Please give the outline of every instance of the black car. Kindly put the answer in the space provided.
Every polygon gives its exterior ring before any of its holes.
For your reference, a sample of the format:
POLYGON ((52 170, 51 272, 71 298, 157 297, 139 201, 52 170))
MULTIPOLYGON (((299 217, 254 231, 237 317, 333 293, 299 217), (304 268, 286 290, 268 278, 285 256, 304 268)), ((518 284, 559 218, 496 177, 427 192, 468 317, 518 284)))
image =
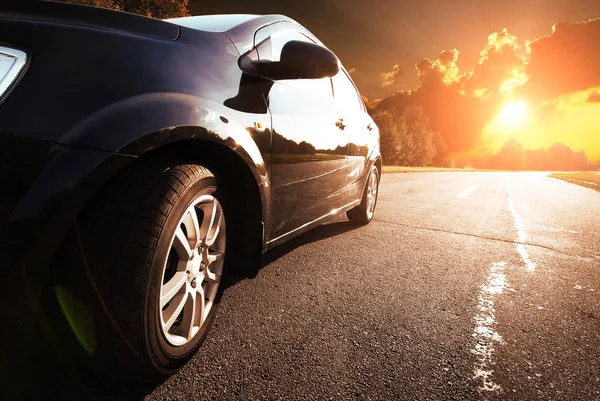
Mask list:
MULTIPOLYGON (((3 290, 2 309, 14 328, 28 311, 37 318, 50 336, 59 336, 65 348, 69 337, 78 340, 72 350, 92 365, 124 377, 143 379, 171 374, 191 358, 208 332, 219 298, 221 277, 225 271, 246 277, 257 275, 261 253, 344 212, 356 224, 366 224, 373 218, 381 169, 378 131, 349 75, 335 55, 304 27, 282 15, 223 15, 191 17, 164 21, 114 11, 50 2, 29 2, 0 6, 0 259, 3 290), (26 301, 27 310, 13 307, 17 299, 26 301)), ((37 341, 33 333, 23 341, 37 341)))

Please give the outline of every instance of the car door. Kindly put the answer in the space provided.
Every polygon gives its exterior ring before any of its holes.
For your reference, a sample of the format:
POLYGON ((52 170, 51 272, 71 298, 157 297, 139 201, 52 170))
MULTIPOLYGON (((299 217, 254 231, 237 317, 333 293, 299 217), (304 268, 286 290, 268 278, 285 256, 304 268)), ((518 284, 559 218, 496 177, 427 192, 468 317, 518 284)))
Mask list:
MULTIPOLYGON (((346 165, 347 142, 345 132, 336 125, 335 108, 331 78, 319 79, 290 79, 275 81, 265 94, 272 120, 271 187, 272 208, 270 233, 273 240, 323 216, 342 205, 342 190, 346 165)), ((293 40, 317 43, 300 31, 297 25, 282 22, 262 28, 255 34, 255 45, 260 60, 278 61, 283 47, 286 43, 293 40)))
POLYGON ((337 116, 343 127, 348 141, 347 150, 347 162, 344 177, 344 202, 351 202, 361 197, 364 188, 369 159, 369 144, 376 142, 374 125, 358 92, 348 73, 342 68, 337 75, 332 78, 337 116))

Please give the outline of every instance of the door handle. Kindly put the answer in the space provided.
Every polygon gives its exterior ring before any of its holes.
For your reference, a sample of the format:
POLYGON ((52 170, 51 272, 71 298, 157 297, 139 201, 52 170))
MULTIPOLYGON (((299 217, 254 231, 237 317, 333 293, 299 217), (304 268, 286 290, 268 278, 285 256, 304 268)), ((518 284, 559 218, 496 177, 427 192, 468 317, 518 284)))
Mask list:
POLYGON ((341 130, 343 130, 348 126, 343 123, 343 118, 340 118, 336 123, 335 125, 341 130))

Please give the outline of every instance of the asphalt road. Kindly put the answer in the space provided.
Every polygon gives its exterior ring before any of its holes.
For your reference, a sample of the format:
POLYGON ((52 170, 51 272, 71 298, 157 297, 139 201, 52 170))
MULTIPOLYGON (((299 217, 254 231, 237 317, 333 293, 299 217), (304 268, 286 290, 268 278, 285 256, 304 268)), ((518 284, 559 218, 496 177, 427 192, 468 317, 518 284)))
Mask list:
POLYGON ((215 327, 194 360, 162 384, 148 387, 111 383, 71 369, 56 369, 37 382, 45 398, 178 400, 197 399, 490 399, 600 400, 600 192, 552 179, 541 173, 435 172, 429 173, 389 174, 383 177, 375 220, 366 227, 355 228, 341 217, 265 254, 261 271, 255 279, 238 281, 226 289, 215 327))

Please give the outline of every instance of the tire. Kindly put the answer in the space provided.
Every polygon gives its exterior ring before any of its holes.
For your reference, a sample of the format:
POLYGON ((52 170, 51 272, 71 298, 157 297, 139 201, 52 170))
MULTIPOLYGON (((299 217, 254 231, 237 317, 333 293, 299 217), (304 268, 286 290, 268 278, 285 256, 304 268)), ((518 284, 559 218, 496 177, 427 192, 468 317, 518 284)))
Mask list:
POLYGON ((366 225, 373 219, 377 200, 379 181, 380 176, 379 171, 375 165, 373 165, 369 173, 366 184, 360 204, 347 212, 347 216, 350 221, 351 222, 358 225, 366 225))
POLYGON ((225 199, 218 189, 215 177, 204 167, 192 164, 173 164, 140 162, 123 176, 98 200, 88 208, 76 227, 81 263, 80 270, 86 270, 94 294, 92 303, 95 315, 95 338, 91 347, 85 347, 89 354, 87 365, 119 379, 142 381, 156 380, 172 374, 192 358, 206 337, 216 313, 222 289, 220 283, 224 268, 226 240, 226 214, 223 206, 225 199))

